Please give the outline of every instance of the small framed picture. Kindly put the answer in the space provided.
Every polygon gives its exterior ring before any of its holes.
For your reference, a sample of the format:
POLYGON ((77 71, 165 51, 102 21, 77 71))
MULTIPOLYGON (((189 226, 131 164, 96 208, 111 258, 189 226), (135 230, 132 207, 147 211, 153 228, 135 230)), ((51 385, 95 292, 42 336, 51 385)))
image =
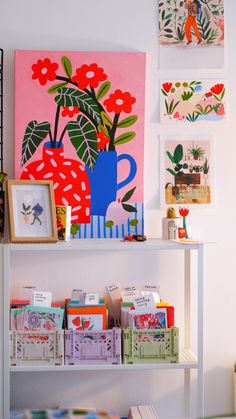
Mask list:
POLYGON ((52 181, 44 181, 12 180, 8 180, 7 187, 9 211, 10 233, 10 238, 11 242, 21 243, 30 242, 56 242, 58 237, 57 234, 56 215, 54 194, 52 181))
POLYGON ((214 207, 215 203, 215 198, 214 141, 212 135, 201 135, 203 134, 189 135, 168 135, 160 138, 160 187, 161 207, 163 208, 167 205, 188 205, 207 208, 214 207))

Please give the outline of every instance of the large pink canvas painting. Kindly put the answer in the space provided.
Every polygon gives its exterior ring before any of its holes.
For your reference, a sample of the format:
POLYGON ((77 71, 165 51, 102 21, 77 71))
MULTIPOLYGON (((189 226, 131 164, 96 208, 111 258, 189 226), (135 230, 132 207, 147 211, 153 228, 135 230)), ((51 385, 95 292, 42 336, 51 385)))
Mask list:
POLYGON ((145 53, 22 51, 15 51, 15 177, 23 179, 53 180, 56 205, 72 205, 72 237, 83 238, 122 237, 126 234, 144 234, 143 195, 144 110, 145 106, 145 53))

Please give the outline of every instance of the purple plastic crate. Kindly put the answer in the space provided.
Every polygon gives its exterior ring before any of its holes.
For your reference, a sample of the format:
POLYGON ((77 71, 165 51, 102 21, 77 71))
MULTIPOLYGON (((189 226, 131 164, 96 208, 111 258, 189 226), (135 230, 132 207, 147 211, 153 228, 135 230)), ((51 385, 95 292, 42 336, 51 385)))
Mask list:
POLYGON ((117 328, 110 329, 112 330, 90 331, 83 331, 65 330, 65 365, 94 364, 121 364, 121 329, 117 328))

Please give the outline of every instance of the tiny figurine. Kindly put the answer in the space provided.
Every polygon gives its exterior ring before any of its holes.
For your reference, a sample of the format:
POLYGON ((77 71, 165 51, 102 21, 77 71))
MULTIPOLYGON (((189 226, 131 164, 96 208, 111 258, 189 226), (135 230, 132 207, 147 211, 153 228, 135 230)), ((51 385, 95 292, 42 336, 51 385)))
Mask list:
POLYGON ((169 207, 167 210, 167 217, 163 218, 162 221, 162 233, 163 239, 168 240, 174 240, 178 238, 178 227, 180 226, 181 218, 176 216, 176 209, 173 207, 169 207))

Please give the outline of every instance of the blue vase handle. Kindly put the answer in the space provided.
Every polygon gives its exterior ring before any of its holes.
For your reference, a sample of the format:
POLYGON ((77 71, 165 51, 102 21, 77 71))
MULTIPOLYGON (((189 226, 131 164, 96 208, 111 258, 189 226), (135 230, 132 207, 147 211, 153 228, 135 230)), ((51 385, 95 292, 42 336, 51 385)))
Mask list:
POLYGON ((122 160, 128 160, 130 164, 130 169, 128 177, 124 180, 120 182, 117 186, 117 190, 121 189, 122 188, 131 182, 135 176, 137 171, 137 165, 133 157, 128 154, 122 154, 117 157, 117 163, 122 160))

